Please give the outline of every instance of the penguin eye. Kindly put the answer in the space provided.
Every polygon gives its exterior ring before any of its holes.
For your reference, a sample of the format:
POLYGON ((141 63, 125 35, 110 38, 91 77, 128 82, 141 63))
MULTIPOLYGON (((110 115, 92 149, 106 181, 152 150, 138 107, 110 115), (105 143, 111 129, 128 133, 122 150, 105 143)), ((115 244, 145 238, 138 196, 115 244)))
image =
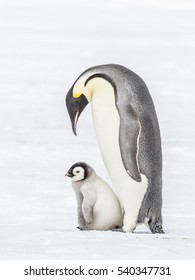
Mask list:
POLYGON ((76 173, 79 173, 81 171, 76 171, 76 173))

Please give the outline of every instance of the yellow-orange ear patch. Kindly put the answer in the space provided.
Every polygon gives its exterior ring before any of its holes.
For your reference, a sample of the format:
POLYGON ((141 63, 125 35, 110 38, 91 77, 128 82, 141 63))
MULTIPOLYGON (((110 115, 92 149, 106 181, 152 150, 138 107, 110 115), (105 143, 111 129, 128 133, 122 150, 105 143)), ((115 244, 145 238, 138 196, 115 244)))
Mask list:
POLYGON ((79 98, 81 95, 81 93, 77 92, 73 92, 73 97, 75 98, 79 98))

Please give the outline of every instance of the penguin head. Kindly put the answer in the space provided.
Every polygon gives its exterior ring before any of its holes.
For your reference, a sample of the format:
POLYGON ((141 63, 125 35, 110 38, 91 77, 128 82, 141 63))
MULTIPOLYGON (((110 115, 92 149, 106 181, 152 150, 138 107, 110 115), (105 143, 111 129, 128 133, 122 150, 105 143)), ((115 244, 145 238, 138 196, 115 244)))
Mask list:
POLYGON ((82 181, 88 178, 89 174, 91 173, 92 169, 90 166, 83 162, 78 162, 71 166, 69 170, 68 171, 65 176, 67 176, 73 179, 72 180, 72 181, 77 182, 82 181))
POLYGON ((77 122, 79 118, 80 115, 86 106, 92 101, 93 92, 95 85, 93 84, 95 84, 93 80, 94 76, 84 72, 76 81, 72 87, 71 87, 66 96, 66 106, 71 120, 73 133, 77 136, 76 131, 77 122))
POLYGON ((66 104, 69 115, 71 120, 73 133, 76 135, 76 128, 78 119, 80 115, 84 109, 87 105, 89 103, 92 101, 93 95, 96 90, 100 90, 98 91, 104 90, 105 82, 110 84, 113 88, 114 91, 116 91, 116 86, 114 82, 109 76, 102 72, 102 70, 109 66, 106 65, 100 65, 88 69, 81 74, 73 85, 68 92, 66 96, 66 104))

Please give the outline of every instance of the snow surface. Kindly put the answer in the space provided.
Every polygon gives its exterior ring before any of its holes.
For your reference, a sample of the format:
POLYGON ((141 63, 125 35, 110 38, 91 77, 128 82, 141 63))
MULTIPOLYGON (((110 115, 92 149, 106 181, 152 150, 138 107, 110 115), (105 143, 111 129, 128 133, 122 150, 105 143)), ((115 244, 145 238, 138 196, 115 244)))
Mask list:
POLYGON ((195 65, 195 4, 193 0, 118 0, 114 1, 68 0, 0 0, 0 147, 0 259, 195 259, 195 253, 195 124, 195 85, 194 81, 195 65), (156 106, 162 134, 164 162, 163 212, 165 235, 152 235, 144 225, 137 227, 134 234, 115 232, 84 232, 77 230, 76 201, 69 179, 63 176, 70 166, 77 161, 85 161, 92 165, 101 177, 110 182, 96 144, 90 110, 90 106, 83 112, 78 125, 78 138, 73 135, 64 103, 65 94, 79 74, 90 66, 107 63, 118 63, 124 65, 139 74, 147 83, 156 106))

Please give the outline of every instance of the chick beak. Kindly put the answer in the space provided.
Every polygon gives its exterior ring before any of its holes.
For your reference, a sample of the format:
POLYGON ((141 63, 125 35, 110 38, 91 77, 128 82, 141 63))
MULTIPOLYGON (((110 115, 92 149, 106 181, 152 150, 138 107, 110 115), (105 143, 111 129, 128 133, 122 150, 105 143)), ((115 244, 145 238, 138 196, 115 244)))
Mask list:
POLYGON ((68 172, 64 175, 71 178, 74 176, 72 173, 70 173, 68 172))

